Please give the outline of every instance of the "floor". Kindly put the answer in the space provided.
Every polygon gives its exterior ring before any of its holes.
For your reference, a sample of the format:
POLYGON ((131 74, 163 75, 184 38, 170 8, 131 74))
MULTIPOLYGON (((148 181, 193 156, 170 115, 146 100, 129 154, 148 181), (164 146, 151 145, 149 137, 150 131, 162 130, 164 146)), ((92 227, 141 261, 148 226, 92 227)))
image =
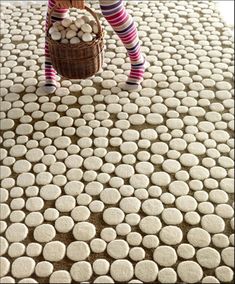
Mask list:
POLYGON ((234 1, 230 0, 228 1, 215 1, 217 4, 220 12, 223 18, 226 22, 228 24, 234 26, 234 1))
MULTIPOLYGON (((137 23, 143 51, 148 63, 141 89, 131 92, 123 91, 120 85, 129 73, 130 64, 125 50, 104 19, 99 19, 107 32, 105 36, 105 55, 103 70, 95 75, 84 80, 67 80, 57 77, 59 86, 55 93, 49 95, 44 92, 44 36, 43 27, 47 7, 38 3, 2 7, 0 46, 1 50, 0 101, 0 161, 0 283, 160 283, 234 283, 234 69, 234 43, 230 28, 221 20, 213 3, 208 1, 165 1, 128 1, 127 6, 137 23)), ((71 17, 81 17, 76 12, 72 12, 71 17)))
MULTIPOLYGON (((226 23, 230 25, 234 25, 234 1, 232 0, 227 0, 229 1, 223 0, 219 1, 219 0, 218 1, 214 1, 218 6, 220 12, 223 18, 226 22, 226 23)), ((21 3, 24 5, 26 5, 26 2, 33 2, 33 1, 12 1, 10 2, 14 3, 12 2, 21 3)), ((35 1, 34 2, 41 3, 45 3, 45 1, 38 0, 40 1, 35 1)), ((2 2, 7 2, 9 1, 2 0, 2 2)))

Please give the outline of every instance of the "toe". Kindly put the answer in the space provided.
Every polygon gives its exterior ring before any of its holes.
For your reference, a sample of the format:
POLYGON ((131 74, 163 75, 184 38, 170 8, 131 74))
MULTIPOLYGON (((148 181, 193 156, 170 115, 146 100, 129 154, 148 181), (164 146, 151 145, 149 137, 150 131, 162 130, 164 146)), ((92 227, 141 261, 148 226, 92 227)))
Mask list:
POLYGON ((123 82, 119 84, 119 86, 122 90, 129 91, 139 91, 141 90, 141 86, 138 84, 128 84, 125 82, 123 82))
POLYGON ((51 94, 55 92, 56 90, 56 86, 50 86, 46 85, 43 87, 44 91, 48 94, 51 94))

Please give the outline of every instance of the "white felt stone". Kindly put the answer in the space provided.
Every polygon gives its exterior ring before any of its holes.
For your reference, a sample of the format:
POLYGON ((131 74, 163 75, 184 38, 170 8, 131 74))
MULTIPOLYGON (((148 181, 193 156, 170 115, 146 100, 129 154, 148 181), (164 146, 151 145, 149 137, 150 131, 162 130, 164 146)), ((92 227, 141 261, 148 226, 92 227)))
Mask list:
POLYGON ((26 238, 28 233, 28 229, 24 224, 20 223, 14 223, 9 226, 6 231, 6 237, 9 242, 18 242, 22 241, 26 238))
POLYGON ((157 263, 162 266, 165 267, 171 266, 175 264, 177 260, 177 255, 175 251, 172 247, 168 246, 160 246, 154 250, 153 258, 156 262, 157 263))
POLYGON ((66 34, 66 38, 70 40, 71 39, 75 37, 76 35, 76 31, 72 30, 68 30, 66 34))
POLYGON ((0 169, 1 175, 0 173, 0 178, 1 180, 10 176, 11 174, 11 169, 9 167, 5 166, 1 166, 0 169))
POLYGON ((155 173, 157 172, 153 173, 151 177, 151 182, 152 180, 153 184, 160 186, 165 186, 169 184, 171 180, 170 176, 168 176, 170 175, 164 172, 159 172, 155 173))
POLYGON ((76 221, 86 221, 90 216, 90 210, 85 206, 78 206, 74 208, 71 213, 71 217, 76 221))
POLYGON ((49 224, 42 224, 35 228, 34 233, 34 239, 39 242, 43 242, 42 243, 51 241, 55 236, 56 234, 56 232, 53 226, 49 224))
POLYGON ((180 224, 183 220, 183 216, 181 212, 178 209, 174 208, 167 208, 163 210, 162 215, 161 215, 164 222, 169 225, 173 225, 180 224))
POLYGON ((124 215, 123 211, 118 208, 114 208, 110 207, 112 208, 107 208, 103 213, 103 219, 105 222, 106 223, 110 225, 116 225, 120 224, 123 220, 124 219, 124 215))
POLYGON ((35 266, 35 262, 32 258, 24 256, 18 258, 13 261, 11 269, 12 275, 17 278, 22 278, 31 276, 33 274, 35 266))
POLYGON ((55 223, 55 227, 58 232, 63 233, 67 233, 72 230, 73 226, 74 226, 74 222, 72 218, 69 216, 62 216, 57 219, 56 219, 55 223))
POLYGON ((180 243, 183 237, 183 234, 181 229, 175 226, 170 225, 162 228, 159 235, 160 238, 165 244, 172 245, 180 243))
POLYGON ((194 211, 197 207, 197 203, 195 199, 193 197, 189 196, 181 196, 177 198, 175 203, 177 208, 181 211, 184 212, 194 211))
POLYGON ((26 154, 26 159, 31 162, 36 162, 40 161, 44 154, 42 150, 40 149, 30 149, 26 154))
POLYGON ((128 260, 122 259, 120 260, 116 260, 111 264, 110 271, 111 277, 116 281, 125 282, 131 280, 131 279, 133 276, 134 272, 133 265, 128 260))
POLYGON ((53 242, 49 242, 44 246, 43 251, 43 256, 45 260, 52 262, 56 262, 61 260, 64 258, 66 249, 65 244, 59 241, 51 241, 53 242))
POLYGON ((84 186, 84 184, 79 181, 71 181, 67 183, 66 184, 64 188, 64 189, 66 193, 66 194, 70 195, 75 196, 79 195, 83 190, 84 186))
POLYGON ((116 169, 115 170, 115 171, 117 175, 118 176, 124 178, 129 178, 134 174, 134 170, 133 167, 132 167, 129 165, 118 165, 116 169))
POLYGON ((98 259, 96 260, 95 260, 93 264, 93 268, 94 272, 98 275, 103 275, 107 274, 107 273, 109 270, 110 265, 108 261, 104 259, 98 259))
POLYGON ((94 181, 89 183, 88 183, 85 188, 85 192, 89 194, 90 195, 99 195, 103 189, 103 185, 101 183, 94 181))
POLYGON ((162 283, 176 283, 177 279, 177 273, 171 268, 164 268, 160 270, 158 274, 158 280, 162 283))
POLYGON ((111 242, 109 241, 115 240, 116 236, 117 236, 116 231, 112 228, 104 228, 103 230, 102 228, 101 234, 101 238, 107 242, 111 242))
POLYGON ((140 209, 141 204, 139 200, 137 198, 133 197, 125 197, 127 198, 123 198, 120 203, 120 208, 124 211, 122 212, 129 213, 137 213, 140 209))
POLYGON ((201 224, 203 229, 204 229, 210 233, 219 233, 224 231, 225 225, 225 224, 222 218, 214 214, 209 214, 204 216, 203 216, 201 220, 201 224))
POLYGON ((71 268, 70 271, 71 276, 74 281, 81 282, 87 281, 91 278, 92 274, 92 269, 91 264, 85 261, 80 261, 75 263, 74 263, 71 268))
POLYGON ((181 166, 179 162, 174 160, 168 159, 167 161, 166 159, 162 165, 163 169, 167 172, 170 173, 175 173, 181 169, 181 166))
POLYGON ((90 246, 91 250, 95 253, 101 253, 105 251, 106 247, 106 242, 104 240, 100 239, 93 239, 90 244, 90 246))
POLYGON ((186 243, 183 243, 178 246, 177 251, 178 256, 179 256, 184 259, 190 259, 194 256, 195 252, 195 248, 191 245, 186 243))
POLYGON ((50 283, 71 283, 71 277, 68 271, 64 270, 59 270, 54 272, 50 275, 49 282, 50 283))
POLYGON ((201 280, 202 276, 203 276, 203 272, 201 268, 196 262, 192 261, 184 261, 180 263, 179 264, 177 267, 177 271, 178 275, 182 281, 184 281, 188 283, 196 283, 201 280))
POLYGON ((57 209, 53 208, 47 208, 44 213, 44 219, 48 221, 55 221, 59 216, 59 211, 57 209))
POLYGON ((97 277, 94 281, 94 283, 114 283, 113 279, 111 277, 107 276, 101 276, 97 277))
POLYGON ((215 269, 215 274, 218 280, 222 282, 223 280, 223 282, 227 282, 232 281, 233 276, 234 274, 232 270, 232 269, 227 266, 220 266, 215 269))
POLYGON ((1 244, 0 249, 0 255, 6 254, 4 253, 6 252, 8 248, 8 244, 7 240, 3 237, 0 237, 0 246, 1 244))
POLYGON ((220 248, 223 248, 229 246, 229 240, 227 236, 223 234, 216 234, 215 235, 214 234, 212 238, 212 242, 216 247, 220 248))
POLYGON ((143 243, 144 247, 149 248, 156 248, 159 244, 159 240, 157 236, 153 235, 146 235, 143 239, 143 243))
POLYGON ((31 168, 32 167, 31 163, 26 160, 19 160, 15 162, 13 166, 13 168, 14 172, 19 173, 28 172, 31 168))
POLYGON ((28 245, 26 249, 26 252, 27 256, 32 257, 36 257, 40 255, 42 250, 42 246, 40 244, 36 243, 32 243, 28 244, 28 245))
POLYGON ((1 269, 0 276, 2 277, 8 274, 8 273, 10 269, 10 263, 8 259, 4 257, 1 256, 0 259, 0 265, 1 269))
POLYGON ((96 229, 94 225, 88 222, 80 222, 75 225, 73 229, 73 234, 75 238, 76 239, 80 241, 86 241, 90 240, 95 237, 96 231, 96 229))
POLYGON ((25 224, 30 227, 35 227, 39 225, 43 222, 43 215, 39 212, 32 212, 28 214, 25 219, 25 224))
POLYGON ((142 174, 135 174, 130 177, 130 185, 134 187, 135 189, 142 188, 146 188, 144 187, 148 186, 149 182, 149 178, 146 176, 142 174))
POLYGON ((85 159, 84 162, 84 167, 88 170, 98 170, 102 165, 103 164, 101 158, 97 157, 89 157, 85 159))
POLYGON ((207 248, 203 248, 198 250, 196 254, 196 257, 199 264, 203 267, 210 268, 208 269, 213 269, 219 266, 221 259, 220 255, 215 249, 208 247, 207 248))
POLYGON ((223 250, 221 254, 222 259, 224 263, 230 267, 232 267, 233 269, 234 265, 234 252, 233 247, 229 247, 224 249, 223 250))
POLYGON ((153 282, 156 280, 158 272, 158 267, 156 263, 150 260, 145 260, 138 262, 135 267, 135 276, 140 280, 144 282, 153 282))
POLYGON ((183 181, 173 181, 169 186, 169 191, 176 196, 180 196, 185 195, 189 192, 189 187, 187 183, 183 181))
POLYGON ((55 206, 57 210, 58 209, 61 212, 70 212, 75 206, 76 202, 74 197, 65 195, 64 196, 60 196, 57 200, 56 198, 55 206))
POLYGON ((162 202, 157 199, 148 199, 150 200, 145 200, 142 204, 142 210, 143 210, 145 214, 154 216, 158 215, 163 211, 164 207, 163 208, 162 202))
POLYGON ((13 243, 9 246, 8 251, 8 255, 13 258, 16 258, 22 256, 25 252, 25 248, 24 244, 16 242, 17 243, 13 243))
POLYGON ((191 229, 190 229, 187 235, 187 238, 190 244, 191 244, 195 247, 207 247, 210 243, 211 239, 210 235, 207 231, 200 228, 193 228, 191 229))
POLYGON ((86 243, 82 241, 76 241, 71 243, 70 243, 67 249, 66 256, 67 254, 68 258, 74 261, 79 261, 84 260, 89 257, 90 253, 90 249, 87 243, 86 243))
MULTIPOLYGON (((77 37, 73 37, 72 39, 71 37, 70 44, 79 44, 81 42, 79 38, 77 37)), ((62 40, 65 42, 63 43, 66 43, 66 39, 62 40)))
POLYGON ((54 185, 48 185, 50 184, 46 185, 42 187, 41 186, 40 192, 40 196, 45 200, 53 200, 57 199, 60 195, 61 194, 61 190, 58 186, 54 185))
POLYGON ((61 23, 63 26, 67 28, 68 27, 72 24, 72 23, 71 19, 67 18, 64 18, 61 23))
POLYGON ((85 33, 91 33, 92 31, 92 27, 88 24, 84 24, 81 26, 81 30, 85 33))
POLYGON ((215 211, 218 215, 219 216, 223 218, 232 218, 234 214, 233 208, 230 205, 226 204, 220 204, 218 205, 217 205, 215 209, 216 209, 215 211))
POLYGON ((81 28, 82 25, 86 23, 85 22, 82 18, 79 18, 75 20, 75 25, 79 28, 81 28))
POLYGON ((35 176, 31 173, 27 173, 29 172, 25 173, 21 173, 20 175, 18 175, 16 182, 18 186, 23 187, 27 187, 33 185, 35 180, 35 176))
POLYGON ((143 248, 133 247, 135 248, 131 248, 129 254, 130 258, 134 261, 140 261, 144 259, 145 257, 145 252, 143 248))
POLYGON ((210 174, 208 169, 202 166, 192 166, 194 167, 190 168, 189 172, 190 176, 194 179, 204 180, 209 177, 210 174))
POLYGON ((104 203, 109 204, 115 204, 120 200, 121 196, 118 190, 114 188, 105 188, 100 194, 100 198, 104 203))
POLYGON ((142 218, 139 224, 141 231, 147 234, 155 234, 161 229, 162 225, 160 219, 154 216, 149 216, 142 218))
POLYGON ((44 204, 43 199, 39 197, 31 197, 29 198, 28 198, 26 202, 26 206, 25 206, 27 210, 32 212, 33 211, 38 211, 42 209, 44 204))
POLYGON ((129 250, 129 246, 126 241, 122 240, 113 240, 115 241, 111 241, 107 246, 107 252, 112 258, 116 259, 120 259, 125 258, 128 254, 129 250))
POLYGON ((47 277, 52 274, 53 270, 53 266, 50 262, 46 261, 40 261, 42 262, 38 262, 35 268, 35 274, 39 277, 47 277))
POLYGON ((8 205, 3 203, 4 204, 0 204, 1 211, 0 212, 0 216, 1 220, 2 220, 6 219, 9 215, 11 211, 8 205))

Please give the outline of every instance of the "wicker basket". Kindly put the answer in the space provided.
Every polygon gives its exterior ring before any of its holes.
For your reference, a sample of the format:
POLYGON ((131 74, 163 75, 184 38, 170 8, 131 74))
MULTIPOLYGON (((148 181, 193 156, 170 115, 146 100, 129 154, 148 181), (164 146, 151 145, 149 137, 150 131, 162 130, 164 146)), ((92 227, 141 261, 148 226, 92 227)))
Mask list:
POLYGON ((50 10, 49 16, 48 27, 46 37, 47 41, 52 64, 58 74, 65 78, 70 79, 84 79, 92 76, 96 74, 101 68, 103 64, 104 54, 103 50, 104 48, 104 33, 103 29, 95 12, 93 12, 90 8, 86 6, 85 8, 95 19, 97 23, 99 31, 96 38, 92 41, 87 43, 83 42, 76 44, 66 44, 57 42, 52 39, 49 33, 49 30, 52 25, 51 21, 51 17, 56 7, 50 10))

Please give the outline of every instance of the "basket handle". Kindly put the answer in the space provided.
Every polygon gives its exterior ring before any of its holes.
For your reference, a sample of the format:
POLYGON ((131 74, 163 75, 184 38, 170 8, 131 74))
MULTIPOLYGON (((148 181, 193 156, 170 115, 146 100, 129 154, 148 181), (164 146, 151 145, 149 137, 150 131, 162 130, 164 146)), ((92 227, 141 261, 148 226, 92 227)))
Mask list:
MULTIPOLYGON (((94 18, 96 21, 98 28, 98 36, 101 37, 102 35, 102 27, 99 20, 97 15, 92 9, 85 5, 85 10, 91 14, 94 18)), ((55 5, 49 12, 48 17, 48 22, 47 35, 52 24, 51 18, 53 13, 54 12, 56 8, 59 8, 55 5)))

